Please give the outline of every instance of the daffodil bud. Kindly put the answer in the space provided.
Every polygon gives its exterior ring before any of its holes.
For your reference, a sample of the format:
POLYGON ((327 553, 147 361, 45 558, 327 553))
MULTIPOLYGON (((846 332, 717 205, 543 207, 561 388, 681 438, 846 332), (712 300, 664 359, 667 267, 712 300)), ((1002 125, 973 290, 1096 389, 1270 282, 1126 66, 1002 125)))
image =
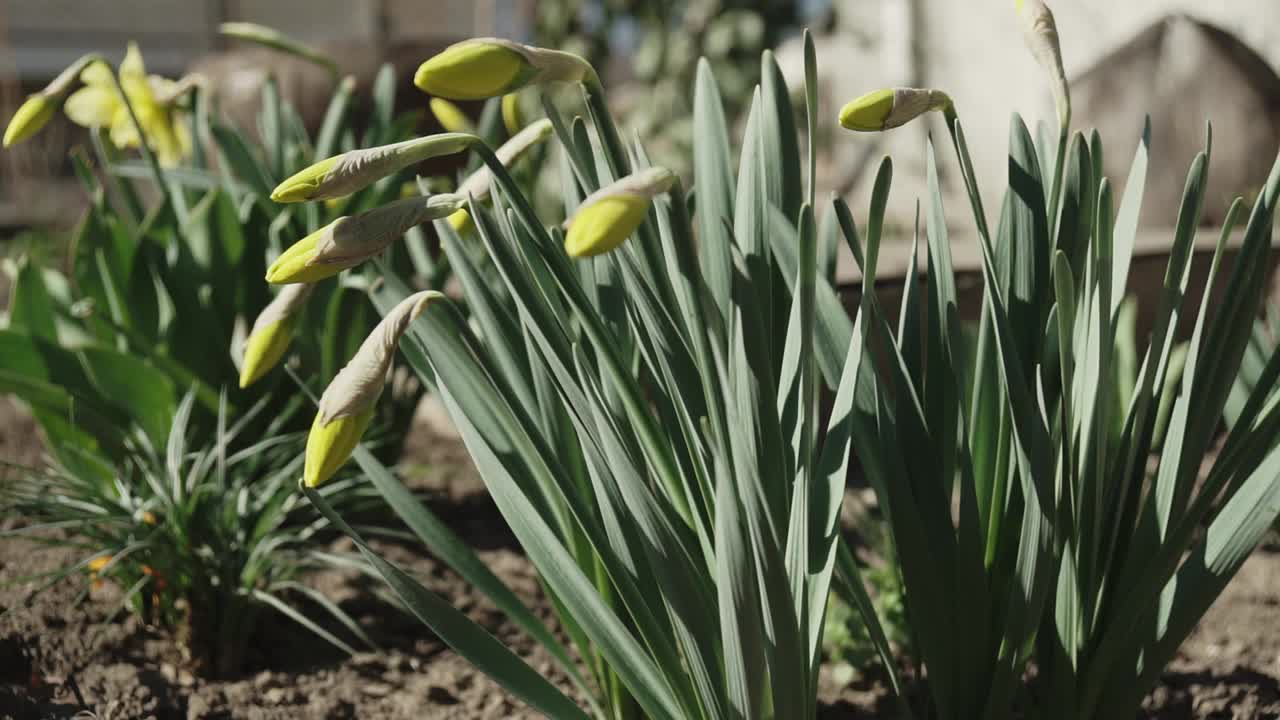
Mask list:
POLYGON ((622 178, 588 196, 566 223, 568 230, 565 242, 565 251, 572 257, 588 257, 611 251, 627 239, 642 223, 653 198, 669 189, 675 181, 675 175, 664 167, 653 167, 622 178))
POLYGON ((238 385, 243 389, 260 379, 278 363, 287 350, 306 302, 315 286, 308 284, 294 284, 284 287, 257 317, 246 341, 238 385))
POLYGON ((1066 128, 1069 124, 1071 112, 1069 89, 1062 61, 1060 43, 1055 19, 1051 10, 1043 0, 1015 0, 1015 4, 1026 43, 1036 60, 1049 75, 1056 107, 1061 125, 1066 128))
POLYGON ((428 221, 445 217, 462 207, 465 199, 453 193, 397 200, 358 215, 341 217, 299 241, 284 251, 267 270, 266 280, 272 283, 313 283, 332 276, 347 268, 354 267, 380 252, 413 227, 428 221))
POLYGON ((514 136, 520 131, 524 124, 519 99, 518 93, 508 93, 501 98, 500 105, 501 113, 505 128, 509 136, 514 136))
POLYGON ((388 312, 365 340, 346 366, 338 372, 323 393, 308 439, 305 454, 303 482, 307 487, 314 488, 328 480, 347 461, 372 419, 376 403, 384 387, 397 344, 412 323, 432 302, 444 296, 437 291, 423 291, 407 297, 388 312))
POLYGON ((413 80, 417 87, 432 95, 458 100, 480 100, 510 93, 529 84, 551 82, 582 82, 595 76, 594 70, 582 57, 566 52, 529 46, 503 39, 491 38, 477 38, 456 43, 420 65, 413 80))
POLYGON ((895 88, 873 91, 851 101, 840 110, 839 123, 846 129, 864 132, 877 132, 901 126, 927 112, 948 109, 952 104, 950 97, 942 91, 932 89, 895 88))
POLYGON ((449 132, 474 134, 475 128, 470 118, 455 104, 444 98, 434 97, 429 102, 429 106, 433 115, 444 129, 449 132))
POLYGON ((3 138, 3 147, 9 147, 29 138, 41 130, 52 118, 78 79, 81 72, 92 62, 97 61, 97 55, 90 54, 82 57, 65 69, 43 89, 27 97, 14 114, 6 128, 3 138))
POLYGON ((3 138, 3 146, 7 148, 32 136, 45 126, 55 113, 59 103, 42 93, 36 93, 29 96, 17 110, 7 126, 3 138))
POLYGON ((447 221, 456 233, 462 233, 470 226, 471 220, 469 212, 465 209, 461 209, 446 217, 447 221))
POLYGON ((412 165, 434 157, 456 153, 468 149, 477 139, 474 135, 459 133, 443 133, 409 140, 389 145, 355 150, 317 162, 282 182, 272 193, 271 200, 282 203, 332 199, 348 195, 360 190, 380 179, 412 165))

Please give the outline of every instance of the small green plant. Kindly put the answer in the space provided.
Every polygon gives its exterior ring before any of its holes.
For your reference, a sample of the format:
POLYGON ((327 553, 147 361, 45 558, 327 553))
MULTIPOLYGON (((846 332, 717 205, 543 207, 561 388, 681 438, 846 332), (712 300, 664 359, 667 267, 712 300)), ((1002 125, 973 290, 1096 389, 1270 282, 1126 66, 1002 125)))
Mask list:
MULTIPOLYGON (((264 614, 279 612, 345 651, 355 652, 349 644, 317 622, 316 613, 330 616, 366 645, 373 645, 358 624, 335 604, 298 580, 308 571, 341 563, 364 567, 359 558, 335 556, 316 547, 335 532, 295 491, 303 435, 282 431, 291 419, 284 415, 268 421, 266 438, 245 443, 243 436, 266 407, 263 401, 233 421, 227 416, 225 398, 210 445, 191 445, 192 436, 205 436, 193 427, 194 395, 188 394, 178 405, 165 447, 153 448, 141 433, 129 447, 127 456, 113 465, 101 464, 88 456, 76 466, 56 465, 45 471, 24 471, 0 486, 0 498, 6 510, 25 520, 23 525, 0 535, 72 549, 79 559, 49 574, 42 589, 62 580, 79 578, 88 585, 112 581, 122 589, 125 605, 148 621, 174 630, 196 671, 210 677, 233 676, 241 671, 245 650, 264 614)), ((325 487, 325 497, 350 513, 370 507, 370 492, 348 478, 325 487)))

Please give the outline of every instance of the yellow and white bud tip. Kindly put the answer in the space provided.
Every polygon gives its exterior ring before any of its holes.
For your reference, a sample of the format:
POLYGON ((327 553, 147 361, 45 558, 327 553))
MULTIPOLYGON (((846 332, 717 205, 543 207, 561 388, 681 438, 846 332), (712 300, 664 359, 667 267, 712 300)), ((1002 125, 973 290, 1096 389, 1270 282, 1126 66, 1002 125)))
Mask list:
POLYGON ((846 129, 862 132, 878 132, 899 127, 930 111, 944 111, 952 107, 952 101, 946 93, 935 89, 893 88, 873 91, 850 101, 840 110, 839 123, 846 129))
POLYGON ((314 488, 329 480, 348 459, 372 420, 376 403, 384 387, 396 346, 413 321, 431 304, 445 296, 435 291, 423 291, 407 297, 388 312, 365 340, 344 368, 337 373, 322 395, 316 416, 309 434, 305 452, 303 482, 306 487, 314 488))
POLYGON ((608 252, 618 247, 636 230, 643 221, 653 198, 669 189, 675 181, 675 175, 667 168, 653 167, 630 175, 602 188, 586 198, 566 224, 568 230, 565 241, 565 251, 569 256, 577 258, 594 256, 608 252))
POLYGON ((257 317, 245 343, 239 378, 239 387, 243 389, 258 381, 277 365, 287 350, 306 302, 315 286, 308 284, 294 284, 285 286, 257 317))
POLYGON ((3 138, 3 146, 6 148, 30 138, 46 125, 58 109, 58 103, 41 92, 29 96, 17 110, 14 114, 6 128, 3 138))

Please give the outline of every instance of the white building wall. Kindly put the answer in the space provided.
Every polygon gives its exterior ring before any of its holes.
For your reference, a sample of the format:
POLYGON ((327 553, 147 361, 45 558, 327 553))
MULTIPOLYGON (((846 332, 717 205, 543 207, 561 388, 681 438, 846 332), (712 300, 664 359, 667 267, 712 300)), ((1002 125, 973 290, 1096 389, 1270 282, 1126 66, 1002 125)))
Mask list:
MULTIPOLYGON (((980 177, 985 187, 1002 188, 1005 183, 1005 153, 1009 114, 1017 110, 1034 130, 1035 120, 1054 121, 1052 102, 1041 70, 1024 47, 1011 0, 921 0, 921 36, 924 41, 925 83, 947 90, 957 103, 980 177)), ((1280 0, 1049 0, 1057 19, 1067 77, 1074 77, 1164 15, 1180 13, 1223 27, 1260 53, 1275 68, 1280 68, 1280 0)), ((1118 153, 1131 154, 1140 128, 1134 128, 1133 139, 1106 138, 1118 153)))

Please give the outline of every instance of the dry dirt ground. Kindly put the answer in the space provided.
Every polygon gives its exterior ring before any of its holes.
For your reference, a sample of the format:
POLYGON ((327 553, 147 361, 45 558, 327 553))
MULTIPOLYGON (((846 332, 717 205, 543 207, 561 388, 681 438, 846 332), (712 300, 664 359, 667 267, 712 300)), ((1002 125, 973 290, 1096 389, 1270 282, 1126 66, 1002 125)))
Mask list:
MULTIPOLYGON (((82 584, 63 582, 26 605, 21 600, 35 584, 16 580, 67 561, 65 553, 17 540, 0 541, 0 607, 9 609, 0 619, 0 718, 241 718, 257 720, 331 718, 433 718, 443 720, 538 717, 455 655, 418 622, 374 599, 374 583, 353 573, 330 571, 309 580, 359 620, 385 652, 346 657, 284 619, 269 621, 252 649, 244 676, 228 682, 209 682, 187 674, 171 638, 119 610, 119 592, 107 586, 82 598, 82 584)), ((1145 718, 1278 718, 1280 712, 1280 548, 1274 543, 1254 555, 1203 622, 1147 702, 1145 718)), ((412 485, 428 494, 435 511, 478 548, 482 559, 553 627, 548 606, 532 570, 481 487, 457 441, 426 432, 412 440, 404 467, 412 485)), ((481 623, 563 688, 568 681, 555 673, 549 657, 514 628, 489 603, 436 561, 411 545, 380 544, 381 552, 481 623)), ((892 706, 883 682, 872 674, 844 687, 823 673, 821 719, 892 718, 892 706)), ((40 457, 33 424, 7 398, 0 398, 0 458, 27 463, 40 457)))

